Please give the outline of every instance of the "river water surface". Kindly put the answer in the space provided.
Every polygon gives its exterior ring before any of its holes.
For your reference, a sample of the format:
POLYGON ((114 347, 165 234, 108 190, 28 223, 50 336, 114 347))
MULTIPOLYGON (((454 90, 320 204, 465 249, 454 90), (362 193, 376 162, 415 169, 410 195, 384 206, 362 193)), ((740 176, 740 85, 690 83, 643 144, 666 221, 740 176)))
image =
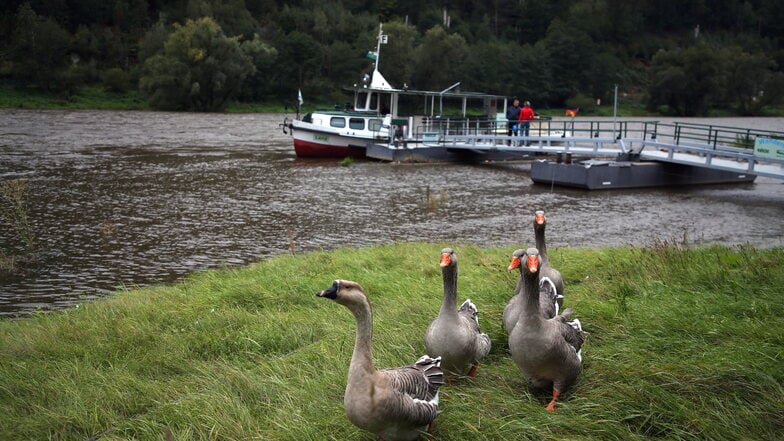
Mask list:
MULTIPOLYGON (((529 247, 533 242, 532 217, 535 209, 546 209, 550 247, 586 247, 629 244, 640 246, 687 237, 690 243, 749 244, 762 247, 784 247, 784 182, 762 177, 752 184, 657 189, 585 191, 532 184, 525 162, 469 165, 447 164, 393 164, 359 161, 344 167, 334 160, 297 160, 289 137, 278 129, 284 115, 89 111, 43 111, 0 109, 0 183, 23 178, 28 185, 27 208, 39 251, 38 260, 12 275, 0 273, 0 315, 16 315, 39 309, 59 309, 124 288, 172 282, 192 272, 222 265, 241 265, 284 253, 415 240, 529 247)), ((738 127, 784 131, 784 118, 689 120, 738 127)), ((20 243, 9 223, 0 218, 0 251, 19 249, 20 243)))

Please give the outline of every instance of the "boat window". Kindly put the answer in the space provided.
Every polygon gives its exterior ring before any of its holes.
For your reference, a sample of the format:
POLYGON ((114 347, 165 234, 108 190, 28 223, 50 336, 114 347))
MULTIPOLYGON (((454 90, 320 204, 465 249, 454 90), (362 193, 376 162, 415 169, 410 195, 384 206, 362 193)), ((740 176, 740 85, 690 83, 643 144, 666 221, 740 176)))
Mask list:
POLYGON ((303 122, 306 122, 311 123, 312 121, 312 113, 307 113, 303 118, 303 122))
POLYGON ((365 92, 358 92, 355 101, 355 109, 358 110, 365 110, 366 108, 367 93, 365 92))
POLYGON ((365 120, 362 118, 350 118, 349 121, 349 126, 351 129, 360 130, 364 130, 365 126, 365 120))
POLYGON ((382 120, 380 119, 372 119, 368 120, 368 130, 376 132, 380 130, 382 125, 382 120))
POLYGON ((378 110, 378 93, 371 93, 370 98, 371 98, 370 103, 367 110, 378 110))
POLYGON ((330 126, 340 128, 342 128, 346 126, 345 119, 342 117, 332 117, 330 121, 330 126))

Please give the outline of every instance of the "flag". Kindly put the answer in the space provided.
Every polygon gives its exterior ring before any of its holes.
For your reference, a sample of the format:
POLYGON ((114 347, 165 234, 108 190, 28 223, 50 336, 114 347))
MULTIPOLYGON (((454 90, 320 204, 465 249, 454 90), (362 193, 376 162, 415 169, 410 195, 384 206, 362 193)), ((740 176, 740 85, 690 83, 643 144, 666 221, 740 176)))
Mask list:
POLYGON ((371 51, 373 50, 369 51, 368 52, 366 56, 371 59, 373 60, 377 60, 378 58, 378 52, 376 51, 371 51))
POLYGON ((575 108, 577 109, 566 109, 565 112, 565 116, 568 116, 575 117, 579 111, 579 108, 575 108))
POLYGON ((297 101, 298 99, 298 105, 300 106, 302 105, 304 101, 302 96, 301 89, 299 89, 298 92, 298 96, 297 101))

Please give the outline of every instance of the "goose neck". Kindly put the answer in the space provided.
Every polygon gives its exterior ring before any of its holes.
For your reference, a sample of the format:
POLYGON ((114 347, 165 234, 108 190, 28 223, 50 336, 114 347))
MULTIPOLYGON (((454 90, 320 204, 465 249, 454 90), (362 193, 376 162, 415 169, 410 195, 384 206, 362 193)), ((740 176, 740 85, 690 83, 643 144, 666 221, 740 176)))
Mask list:
POLYGON ((355 343, 352 355, 349 377, 362 373, 373 373, 375 370, 372 360, 372 312, 369 303, 363 303, 350 308, 356 320, 356 334, 355 343))
POLYGON ((545 260, 547 259, 547 253, 545 235, 545 229, 544 225, 537 225, 535 229, 535 244, 538 251, 542 259, 545 260))
POLYGON ((540 298, 538 274, 526 274, 523 278, 524 281, 523 288, 525 295, 523 306, 521 310, 521 315, 526 316, 530 316, 541 317, 539 300, 540 298))
POLYGON ((442 269, 444 294, 441 310, 442 314, 449 311, 455 312, 457 307, 457 269, 453 266, 447 266, 442 269))

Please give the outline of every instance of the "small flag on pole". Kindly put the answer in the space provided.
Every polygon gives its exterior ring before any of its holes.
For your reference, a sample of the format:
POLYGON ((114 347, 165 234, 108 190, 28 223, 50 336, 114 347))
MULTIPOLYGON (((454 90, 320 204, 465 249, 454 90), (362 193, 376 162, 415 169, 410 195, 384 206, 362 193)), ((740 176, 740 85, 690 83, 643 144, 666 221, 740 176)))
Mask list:
POLYGON ((378 58, 378 52, 376 51, 371 51, 373 50, 369 51, 368 52, 366 56, 371 59, 373 60, 377 60, 378 58))
POLYGON ((301 89, 299 89, 298 92, 298 105, 300 106, 302 105, 304 101, 302 96, 301 89))
POLYGON ((579 111, 579 108, 575 108, 577 109, 566 109, 565 112, 565 116, 575 117, 579 111))

